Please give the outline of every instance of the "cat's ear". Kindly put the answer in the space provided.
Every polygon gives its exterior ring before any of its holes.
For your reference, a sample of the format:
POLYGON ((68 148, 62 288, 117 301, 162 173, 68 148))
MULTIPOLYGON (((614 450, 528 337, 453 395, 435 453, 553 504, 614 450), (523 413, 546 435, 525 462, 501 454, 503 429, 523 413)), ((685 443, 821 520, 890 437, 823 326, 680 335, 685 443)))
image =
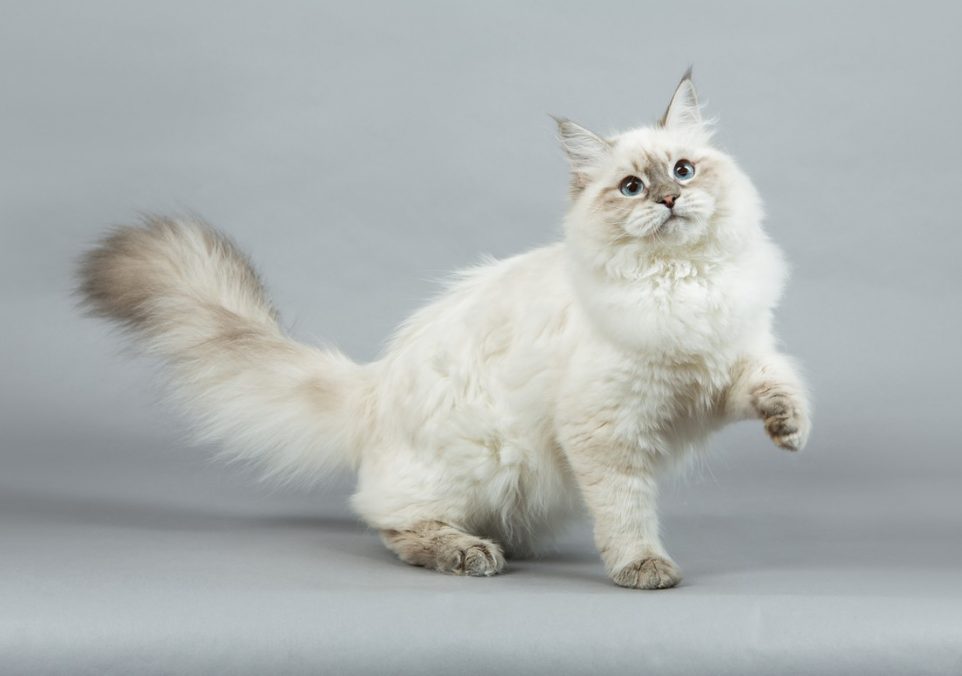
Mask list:
POLYGON ((666 129, 687 129, 704 130, 704 122, 701 115, 696 92, 692 79, 692 70, 690 67, 682 77, 659 124, 666 129))
POLYGON ((607 140, 569 120, 552 116, 557 124, 559 141, 568 159, 574 174, 586 174, 598 166, 610 153, 611 145, 607 140))

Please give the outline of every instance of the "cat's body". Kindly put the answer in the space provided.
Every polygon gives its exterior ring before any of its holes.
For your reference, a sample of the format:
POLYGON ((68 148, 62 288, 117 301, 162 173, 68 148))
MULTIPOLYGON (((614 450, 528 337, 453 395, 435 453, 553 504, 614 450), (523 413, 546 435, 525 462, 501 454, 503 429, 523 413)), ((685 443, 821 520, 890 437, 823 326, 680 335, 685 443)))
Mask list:
POLYGON ((405 561, 449 572, 488 575, 501 571, 504 553, 525 553, 585 503, 595 518, 597 542, 611 577, 620 585, 645 588, 673 586, 681 577, 659 542, 654 501, 656 474, 702 447, 711 432, 728 421, 758 415, 777 444, 792 449, 802 446, 809 426, 803 387, 787 359, 776 352, 770 317, 785 278, 781 256, 760 228, 760 206, 752 185, 728 157, 710 148, 700 119, 688 77, 683 80, 661 128, 632 131, 607 142, 568 122, 560 122, 562 137, 573 165, 572 198, 563 242, 465 272, 440 298, 410 317, 378 361, 359 366, 336 352, 305 347, 286 339, 252 269, 231 244, 202 223, 159 219, 117 232, 85 261, 84 291, 93 308, 125 323, 173 366, 176 389, 209 437, 222 440, 239 456, 260 459, 278 473, 313 473, 339 463, 355 467, 359 480, 352 506, 405 561), (705 179, 672 180, 658 163, 674 164, 678 151, 694 158, 705 179), (642 191, 610 188, 622 174, 644 175, 642 191))

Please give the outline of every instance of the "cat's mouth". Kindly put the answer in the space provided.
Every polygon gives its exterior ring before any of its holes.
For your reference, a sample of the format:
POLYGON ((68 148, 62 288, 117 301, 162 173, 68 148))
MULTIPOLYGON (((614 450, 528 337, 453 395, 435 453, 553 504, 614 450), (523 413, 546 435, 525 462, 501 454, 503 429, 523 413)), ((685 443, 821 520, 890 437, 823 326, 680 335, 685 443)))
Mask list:
POLYGON ((656 230, 656 233, 670 230, 681 226, 688 219, 684 216, 676 213, 669 213, 656 230))
POLYGON ((648 213, 636 220, 627 222, 621 226, 629 235, 642 238, 653 237, 657 238, 669 235, 682 235, 692 226, 692 219, 686 214, 681 214, 674 211, 669 212, 666 210, 662 213, 648 213))

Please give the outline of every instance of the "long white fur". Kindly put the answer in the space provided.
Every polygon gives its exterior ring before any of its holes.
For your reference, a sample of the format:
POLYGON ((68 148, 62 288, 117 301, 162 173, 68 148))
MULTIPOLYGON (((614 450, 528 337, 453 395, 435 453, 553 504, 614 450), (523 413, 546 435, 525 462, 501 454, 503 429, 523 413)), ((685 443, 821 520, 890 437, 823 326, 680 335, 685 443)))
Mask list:
POLYGON ((573 197, 565 223, 565 241, 463 272, 441 297, 411 316, 378 361, 360 366, 333 352, 301 346, 283 335, 259 286, 253 288, 237 270, 237 253, 223 254, 210 238, 231 246, 202 225, 186 220, 168 222, 140 264, 161 268, 144 314, 157 321, 123 320, 146 337, 149 348, 172 362, 175 386, 206 432, 244 457, 261 457, 272 472, 311 474, 338 463, 356 468, 359 482, 351 505, 372 527, 399 532, 424 522, 439 522, 496 540, 510 552, 526 552, 586 503, 595 520, 597 542, 610 575, 626 586, 669 586, 679 579, 659 539, 655 502, 657 475, 703 446, 710 433, 730 420, 768 416, 764 397, 787 401, 790 425, 772 435, 777 444, 794 449, 803 446, 809 425, 805 389, 790 360, 777 351, 771 316, 787 275, 782 256, 763 231, 760 201, 754 187, 732 159, 712 146, 693 97, 680 89, 662 127, 641 128, 603 141, 573 124, 561 121, 561 137, 573 160, 573 197), (641 156, 670 165, 682 156, 711 169, 712 180, 683 190, 674 210, 684 218, 666 222, 662 205, 626 205, 610 190, 641 156), (241 319, 253 336, 247 347, 225 340, 217 305, 241 319), (653 559, 670 568, 667 573, 644 568, 653 559))

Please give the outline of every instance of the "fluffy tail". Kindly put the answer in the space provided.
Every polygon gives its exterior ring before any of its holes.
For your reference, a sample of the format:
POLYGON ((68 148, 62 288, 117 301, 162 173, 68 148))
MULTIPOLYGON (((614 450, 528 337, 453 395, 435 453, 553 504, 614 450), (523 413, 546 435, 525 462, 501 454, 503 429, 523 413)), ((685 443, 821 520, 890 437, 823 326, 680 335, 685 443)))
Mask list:
POLYGON ((197 422, 202 439, 222 442, 228 455, 262 464, 271 476, 315 475, 342 465, 356 466, 362 443, 363 420, 367 397, 366 370, 339 353, 305 346, 285 337, 259 278, 246 257, 224 236, 200 221, 149 218, 139 227, 123 227, 112 233, 82 259, 80 292, 91 312, 117 321, 135 335, 148 352, 160 356, 171 368, 175 395, 197 422))

